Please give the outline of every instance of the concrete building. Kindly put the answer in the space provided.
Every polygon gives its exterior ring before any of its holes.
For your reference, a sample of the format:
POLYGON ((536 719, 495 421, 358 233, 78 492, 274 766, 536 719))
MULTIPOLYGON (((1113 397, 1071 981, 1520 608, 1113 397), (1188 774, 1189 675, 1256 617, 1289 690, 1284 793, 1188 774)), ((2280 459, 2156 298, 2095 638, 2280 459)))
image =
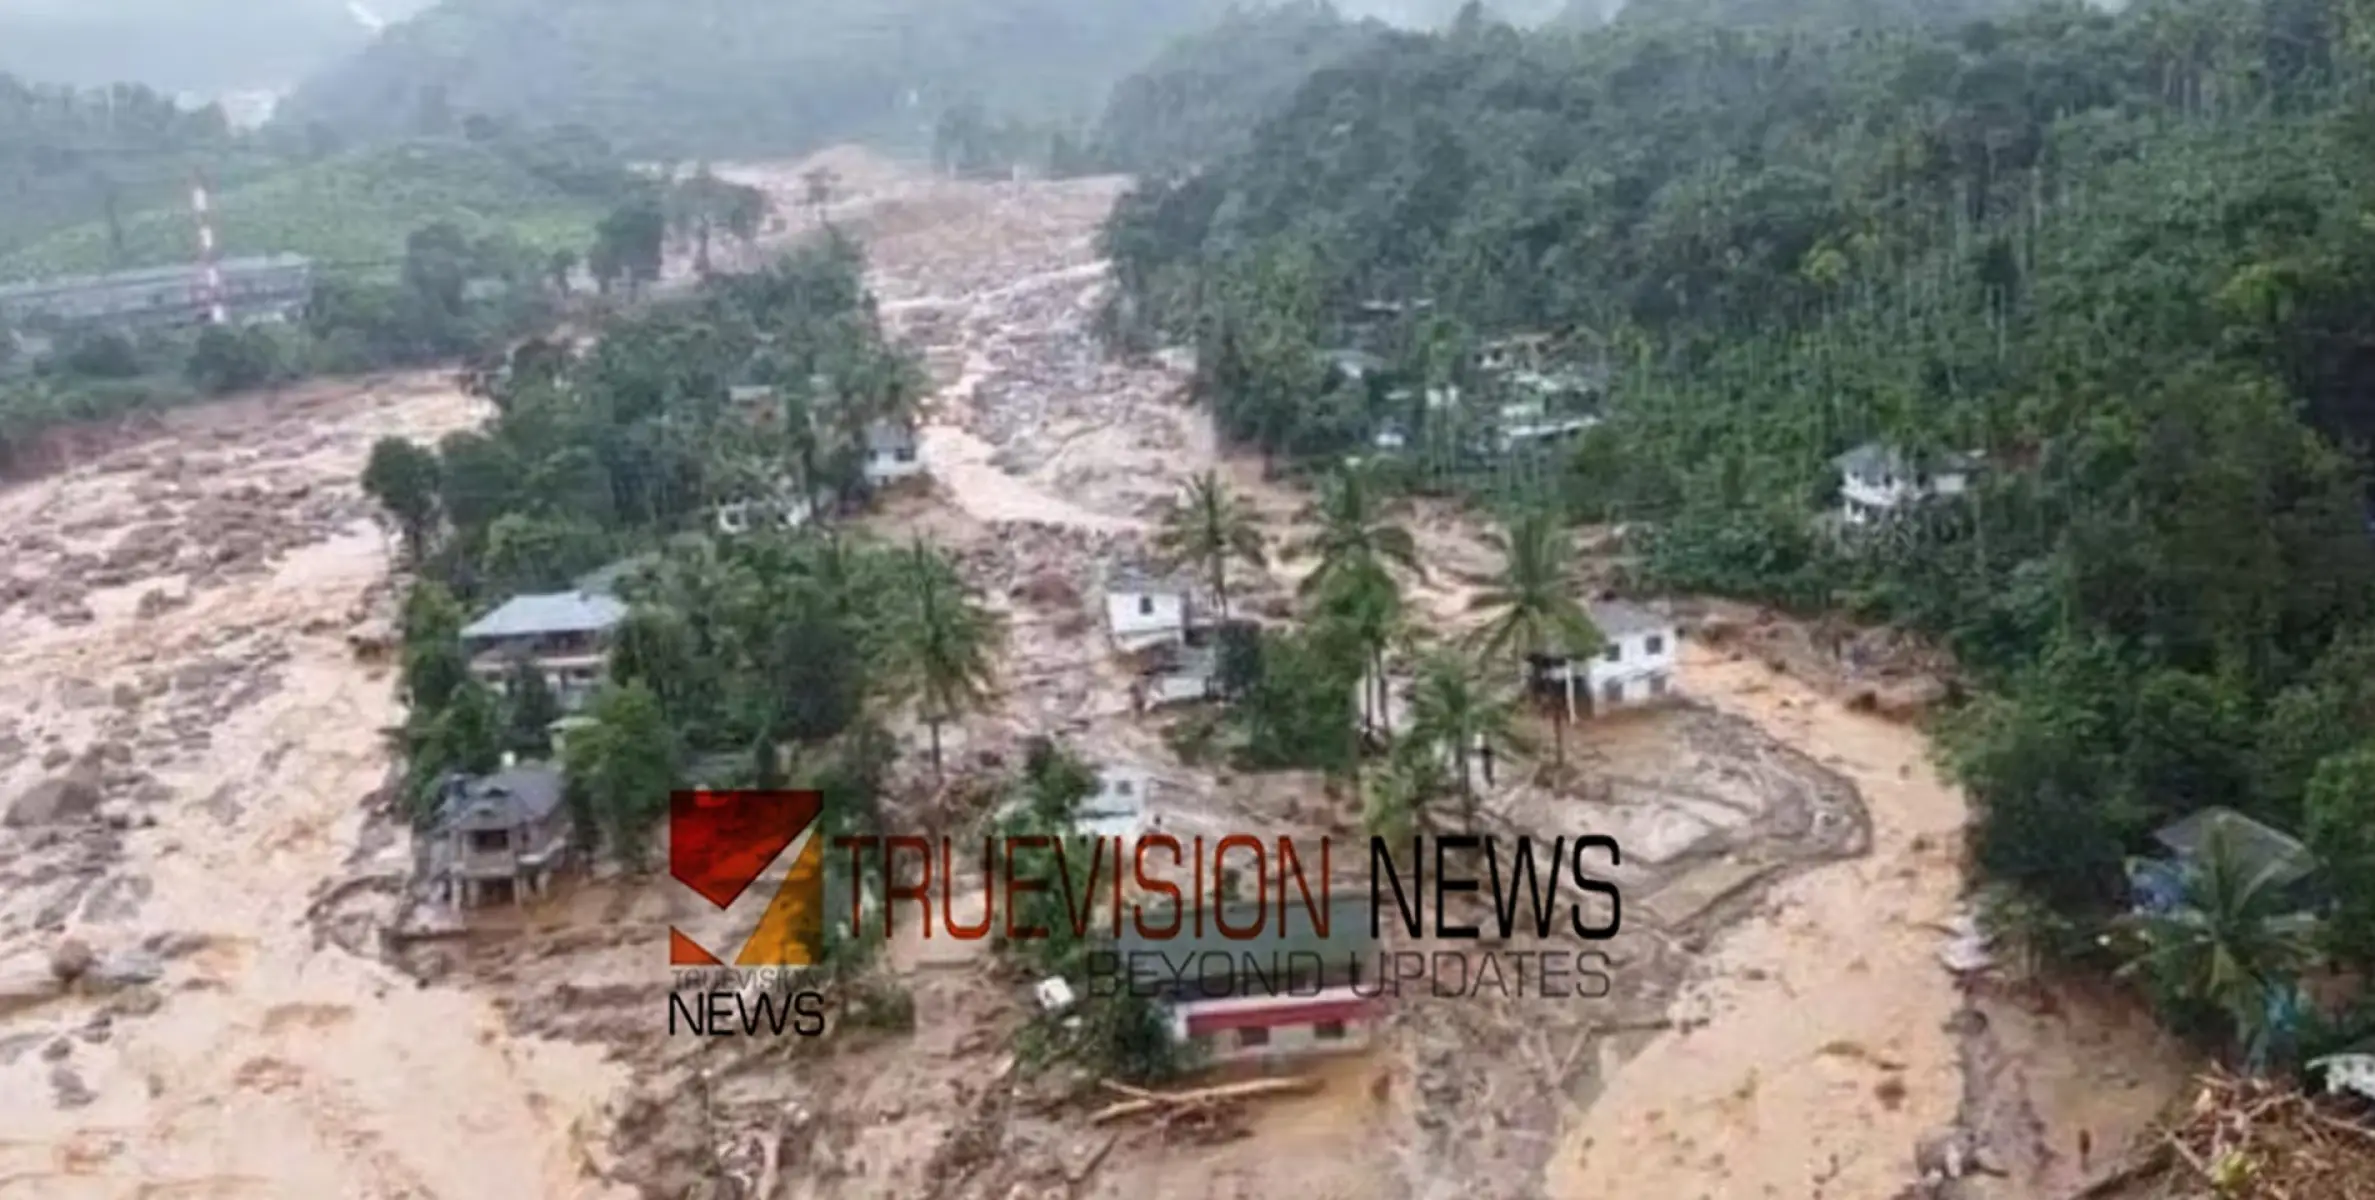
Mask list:
POLYGON ((1536 332, 1514 335, 1485 342, 1476 349, 1473 361, 1476 370, 1489 374, 1501 374, 1511 372, 1539 372, 1545 362, 1553 340, 1549 334, 1536 332))
MULTIPOLYGON (((199 325, 207 312, 201 267, 194 264, 92 275, 64 276, 0 286, 0 326, 37 329, 100 326, 141 329, 199 325)), ((313 295, 312 261, 296 254, 225 260, 219 264, 226 317, 239 323, 291 319, 301 314, 313 295)))
POLYGON ((1106 587, 1106 606, 1110 634, 1116 647, 1126 654, 1141 654, 1164 647, 1185 647, 1190 627, 1189 589, 1159 580, 1143 571, 1126 569, 1115 572, 1106 587))
POLYGON ((1497 448, 1503 453, 1534 445, 1553 445, 1573 440, 1600 423, 1597 416, 1575 413, 1551 413, 1540 399, 1513 402, 1500 407, 1496 424, 1497 448))
POLYGON ((1569 719, 1662 701, 1673 693, 1679 641, 1678 625, 1673 619, 1640 606, 1619 601, 1605 600, 1589 602, 1587 612, 1606 643, 1600 652, 1588 659, 1545 657, 1534 665, 1534 686, 1558 694, 1569 719))
POLYGON ((1932 498, 1963 495, 1978 464, 1973 456, 1949 453, 1924 466, 1898 448, 1868 442, 1833 459, 1833 466, 1840 472, 1841 520, 1851 528, 1874 524, 1913 505, 1932 498))
MULTIPOLYGON (((1376 945, 1367 895, 1337 894, 1322 899, 1317 916, 1297 898, 1283 907, 1241 901, 1216 911, 1182 913, 1171 936, 1149 936, 1137 922, 1126 922, 1116 944, 1122 969, 1136 994, 1152 996, 1164 1012, 1173 1039, 1194 1047, 1207 1065, 1282 1060, 1315 1054, 1357 1051, 1368 1045, 1379 1017, 1376 945), (1254 930, 1252 938, 1231 938, 1222 933, 1222 925, 1239 932, 1254 930)), ((1170 923, 1168 912, 1146 912, 1143 927, 1160 935, 1170 923)))
POLYGON ((1097 791, 1082 801, 1076 812, 1075 824, 1081 832, 1093 837, 1135 839, 1148 828, 1149 814, 1155 782, 1151 772, 1139 767, 1123 765, 1109 765, 1099 769, 1097 791))
POLYGON ((613 596, 584 591, 517 596, 464 629, 462 638, 474 676, 503 691, 521 662, 531 662, 542 674, 564 710, 575 711, 588 700, 606 668, 611 634, 628 613, 627 605, 613 596))
POLYGON ((1159 649, 1136 683, 1138 709, 1151 709, 1209 701, 1219 697, 1220 690, 1217 646, 1182 644, 1159 649))
POLYGON ((912 424, 886 421, 876 421, 869 424, 865 432, 866 454, 863 467, 864 477, 869 484, 878 487, 922 474, 925 468, 921 460, 919 438, 912 424))
POLYGON ((571 846, 571 825, 563 803, 564 781, 558 770, 542 765, 516 765, 488 777, 452 777, 443 786, 437 811, 432 856, 433 870, 447 904, 466 908, 493 903, 517 903, 544 893, 571 846))
POLYGON ((798 529, 809 523, 814 517, 815 504, 795 494, 787 493, 771 498, 738 501, 716 505, 712 511, 713 525, 722 536, 739 536, 749 533, 752 529, 772 524, 785 529, 798 529))

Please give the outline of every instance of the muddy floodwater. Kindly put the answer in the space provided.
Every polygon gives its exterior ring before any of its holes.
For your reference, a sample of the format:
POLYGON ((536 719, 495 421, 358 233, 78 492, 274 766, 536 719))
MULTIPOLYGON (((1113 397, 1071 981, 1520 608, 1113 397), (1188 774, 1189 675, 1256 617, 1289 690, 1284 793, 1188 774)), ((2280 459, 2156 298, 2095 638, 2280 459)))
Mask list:
POLYGON ((354 869, 368 797, 389 770, 385 728, 401 720, 386 674, 359 668, 345 640, 353 610, 387 573, 388 542, 370 522, 354 481, 372 440, 389 432, 430 438, 477 421, 476 406, 432 376, 318 390, 192 417, 173 435, 0 494, 0 555, 15 602, 0 617, 0 728, 7 826, 0 829, 0 1193, 31 1198, 429 1196, 500 1200, 585 1194, 576 1145, 615 1082, 595 1047, 514 1039, 485 999, 459 989, 428 987, 316 938, 306 915, 317 889, 354 869))
MULTIPOLYGON (((387 936, 409 849, 368 802, 389 777, 394 672, 349 643, 387 613, 390 542, 355 483, 372 440, 392 432, 429 440, 488 415, 434 374, 247 399, 178 417, 155 436, 0 495, 0 1197, 580 1197, 775 1187, 782 1197, 922 1200, 1061 1195, 1129 1200, 1891 1197, 1912 1180, 1914 1143, 1968 1109, 1967 1047, 1953 1031, 1971 1001, 1936 956, 1961 895, 1962 796, 1936 775, 1919 731, 1848 707, 1755 654, 1688 642, 1672 711, 1570 733, 1572 763, 1510 762, 1483 810, 1513 828, 1620 831, 1629 856, 1620 993, 1598 1007, 1409 1003, 1371 1049, 1321 1067, 1317 1094, 1262 1103, 1200 1132, 1086 1122, 1100 1083, 1019 1063, 1028 989, 981 954, 898 944, 849 1012, 895 995, 913 1021, 854 1022, 825 1040, 666 1038, 662 965, 673 892, 613 873, 565 882, 548 902, 486 915, 463 937, 415 943, 387 936)), ((1230 581, 1237 611, 1282 619, 1310 562, 1290 553, 1308 497, 1222 449, 1173 368, 1111 360, 1090 336, 1106 282, 1095 232, 1125 180, 966 185, 844 150, 824 157, 841 190, 820 215, 805 208, 805 163, 725 168, 774 192, 795 238, 819 215, 867 243, 885 319, 931 366, 922 456, 932 478, 884 498, 867 530, 936 540, 1012 627, 997 704, 945 730, 955 788, 928 779, 914 726, 885 803, 908 824, 964 821, 1033 734, 1059 734, 1091 760, 1143 769, 1168 827, 1357 836, 1359 800, 1310 773, 1239 774, 1189 755, 1194 713, 1138 713, 1102 634, 1104 580, 1145 559, 1162 504, 1196 471, 1221 470, 1261 517, 1272 564, 1230 581)), ((1408 514, 1431 571, 1410 592, 1430 627, 1456 632, 1498 563, 1475 516, 1430 503, 1408 514)), ((2009 1107, 2038 1126, 2109 1085, 2048 1063, 2071 1042, 2006 1020, 1989 1071, 2042 1096, 2009 1107)), ((2103 1059, 2134 1055, 2120 1107, 2081 1119, 2140 1121, 2166 1077, 2145 1039, 2088 1042, 2103 1059)), ((2083 1173, 2040 1148, 1994 1196, 2023 1196, 2083 1173)))

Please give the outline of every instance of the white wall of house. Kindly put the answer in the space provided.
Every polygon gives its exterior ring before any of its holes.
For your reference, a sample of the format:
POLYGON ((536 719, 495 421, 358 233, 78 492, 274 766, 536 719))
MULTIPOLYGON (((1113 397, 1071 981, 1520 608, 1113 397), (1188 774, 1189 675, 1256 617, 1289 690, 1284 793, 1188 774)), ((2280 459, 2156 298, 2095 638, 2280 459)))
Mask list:
POLYGON ((1967 472, 1955 471, 1941 472, 1925 480, 1918 477, 1899 475, 1885 470, 1874 474, 1842 473, 1840 488, 1843 520, 1850 525, 1863 525, 1881 518, 1905 505, 1930 496, 1951 496, 1963 494, 1968 489, 1969 479, 1967 472))
MULTIPOLYGON (((600 683, 606 667, 606 658, 600 654, 543 657, 533 660, 545 678, 546 684, 565 713, 576 713, 588 703, 600 683)), ((516 668, 512 661, 498 656, 482 656, 471 663, 471 673, 501 696, 508 698, 511 678, 516 668)))
POLYGON ((1187 628, 1187 599, 1183 592, 1132 589, 1109 591, 1106 600, 1109 628, 1116 642, 1128 649, 1135 650, 1184 641, 1187 628))
POLYGON ((862 471, 868 482, 877 485, 922 474, 925 468, 921 458, 919 440, 913 430, 886 424, 878 424, 868 429, 865 440, 867 451, 862 471))
POLYGON ((1647 630, 1609 637, 1605 650, 1586 664, 1585 676, 1591 704, 1599 711, 1660 700, 1671 692, 1677 663, 1677 630, 1672 626, 1660 626, 1647 630))
POLYGON ((1168 1014, 1174 1040, 1198 1047, 1204 1063, 1214 1065, 1359 1051, 1371 1043, 1377 1013, 1348 986, 1308 995, 1261 996, 1195 1001, 1173 1005, 1168 1014), (1191 1028, 1199 1016, 1276 1012, 1278 1020, 1197 1034, 1191 1028), (1318 1006, 1340 1007, 1359 1001, 1364 1013, 1325 1020, 1310 1020, 1302 1011, 1318 1006))

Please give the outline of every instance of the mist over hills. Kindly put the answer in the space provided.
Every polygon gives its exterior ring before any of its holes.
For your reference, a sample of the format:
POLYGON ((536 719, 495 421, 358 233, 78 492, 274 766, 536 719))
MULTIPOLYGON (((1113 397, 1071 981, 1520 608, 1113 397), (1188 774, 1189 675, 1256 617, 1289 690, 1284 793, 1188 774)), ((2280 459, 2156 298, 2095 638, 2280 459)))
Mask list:
MULTIPOLYGON (((43 82, 95 86, 134 81, 162 91, 205 93, 286 87, 370 43, 373 30, 345 0, 0 0, 0 70, 43 82)), ((362 0, 361 13, 391 22, 426 9, 431 0, 362 0)))
POLYGON ((389 30, 360 53, 313 77, 283 105, 282 120, 324 124, 347 135, 382 136, 411 132, 452 112, 591 126, 635 153, 705 155, 796 152, 830 141, 859 138, 896 144, 928 140, 933 120, 950 105, 971 102, 1020 118, 1077 120, 1095 112, 1111 84, 1149 59, 1172 37, 1207 27, 1230 7, 1226 0, 978 0, 958 6, 929 0, 581 0, 449 0, 389 30))

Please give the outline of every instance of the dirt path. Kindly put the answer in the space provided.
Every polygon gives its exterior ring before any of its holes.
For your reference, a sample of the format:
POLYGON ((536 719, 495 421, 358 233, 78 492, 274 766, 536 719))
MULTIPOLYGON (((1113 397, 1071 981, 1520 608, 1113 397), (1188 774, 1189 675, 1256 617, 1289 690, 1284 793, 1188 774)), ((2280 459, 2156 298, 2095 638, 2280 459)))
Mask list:
POLYGON ((478 420, 477 405, 427 375, 227 407, 191 418, 175 441, 135 446, 73 473, 0 493, 10 585, 25 596, 0 614, 0 712, 8 712, 5 797, 66 784, 65 811, 17 810, 18 827, 0 830, 0 965, 0 979, 37 980, 78 941, 99 959, 73 995, 22 987, 0 1017, 0 1191, 29 1197, 564 1196, 578 1194, 578 1137, 615 1083, 593 1048, 512 1040, 482 997, 415 982, 316 937, 304 917, 319 887, 370 863, 363 802, 389 770, 384 728, 401 720, 388 675, 356 664, 343 638, 364 595, 385 577, 386 546, 353 482, 372 440, 391 431, 429 438, 478 420))

